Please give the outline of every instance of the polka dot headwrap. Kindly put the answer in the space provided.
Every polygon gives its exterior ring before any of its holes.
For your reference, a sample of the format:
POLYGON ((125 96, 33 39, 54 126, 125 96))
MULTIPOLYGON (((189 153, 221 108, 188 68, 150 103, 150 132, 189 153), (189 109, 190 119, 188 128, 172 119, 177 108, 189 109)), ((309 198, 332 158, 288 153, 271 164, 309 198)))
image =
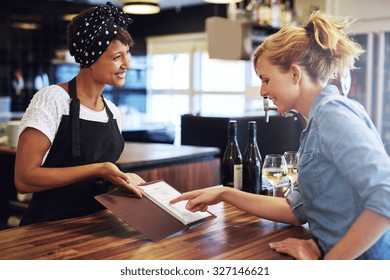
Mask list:
POLYGON ((70 54, 75 57, 75 61, 83 67, 89 67, 95 62, 106 49, 110 43, 115 37, 119 30, 123 28, 126 29, 133 21, 129 16, 115 7, 111 2, 107 2, 107 4, 103 6, 99 6, 82 22, 74 36, 73 44, 70 49, 70 54))

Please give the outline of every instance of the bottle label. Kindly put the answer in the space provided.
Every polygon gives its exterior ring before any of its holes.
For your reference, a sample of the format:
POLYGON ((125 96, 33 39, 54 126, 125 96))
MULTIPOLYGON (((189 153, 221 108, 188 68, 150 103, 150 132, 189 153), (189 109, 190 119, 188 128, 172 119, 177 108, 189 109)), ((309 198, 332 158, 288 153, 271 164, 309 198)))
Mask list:
POLYGON ((235 164, 234 167, 234 188, 237 189, 242 190, 242 164, 235 164))

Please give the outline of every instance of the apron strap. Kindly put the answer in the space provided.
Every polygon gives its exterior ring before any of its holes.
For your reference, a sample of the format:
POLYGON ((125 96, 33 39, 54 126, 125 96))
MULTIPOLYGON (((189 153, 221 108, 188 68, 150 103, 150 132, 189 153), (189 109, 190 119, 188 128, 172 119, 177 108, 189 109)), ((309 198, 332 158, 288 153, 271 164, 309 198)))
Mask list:
POLYGON ((69 93, 71 98, 70 109, 71 126, 72 144, 72 153, 73 157, 80 157, 81 155, 80 142, 80 124, 79 120, 80 106, 80 101, 77 97, 76 86, 76 77, 75 77, 68 83, 69 89, 69 93))
POLYGON ((102 94, 101 98, 103 102, 104 106, 104 107, 106 110, 107 115, 109 120, 109 122, 113 120, 113 114, 107 105, 104 99, 103 95, 102 94))

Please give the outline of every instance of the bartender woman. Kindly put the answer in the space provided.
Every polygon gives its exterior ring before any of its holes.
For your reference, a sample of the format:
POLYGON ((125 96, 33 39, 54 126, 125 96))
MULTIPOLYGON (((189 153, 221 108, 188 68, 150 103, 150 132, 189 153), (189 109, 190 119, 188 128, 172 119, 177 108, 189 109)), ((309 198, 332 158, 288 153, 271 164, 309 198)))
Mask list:
POLYGON ((82 12, 71 21, 68 27, 68 46, 71 54, 80 65, 80 70, 76 77, 66 83, 45 87, 35 94, 23 116, 16 156, 15 171, 15 186, 20 193, 34 193, 31 202, 20 224, 25 225, 50 220, 56 220, 85 215, 101 210, 102 206, 93 197, 107 191, 108 186, 119 186, 129 189, 141 197, 143 196, 136 186, 144 181, 135 174, 127 174, 120 171, 114 163, 118 159, 124 148, 124 141, 120 131, 121 125, 120 113, 117 107, 101 95, 106 84, 113 86, 124 86, 126 71, 130 66, 130 49, 134 43, 127 29, 132 20, 108 1, 106 5, 90 8, 82 12))

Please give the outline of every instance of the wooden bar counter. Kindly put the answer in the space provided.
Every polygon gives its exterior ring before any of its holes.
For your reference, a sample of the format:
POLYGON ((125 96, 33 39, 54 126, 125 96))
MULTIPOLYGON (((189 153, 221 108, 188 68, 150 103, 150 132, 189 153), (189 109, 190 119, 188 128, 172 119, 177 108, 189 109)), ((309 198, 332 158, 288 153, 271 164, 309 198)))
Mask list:
POLYGON ((126 260, 158 260, 162 259, 175 260, 188 260, 229 259, 233 260, 246 259, 291 259, 288 255, 280 254, 269 248, 268 243, 291 237, 307 239, 311 237, 310 232, 304 227, 291 226, 262 219, 246 213, 228 204, 221 203, 208 209, 218 217, 156 242, 150 240, 142 235, 126 223, 115 217, 108 209, 103 211, 83 217, 37 224, 0 231, 0 259, 24 260, 29 259, 79 259, 98 260, 103 259, 126 260))

